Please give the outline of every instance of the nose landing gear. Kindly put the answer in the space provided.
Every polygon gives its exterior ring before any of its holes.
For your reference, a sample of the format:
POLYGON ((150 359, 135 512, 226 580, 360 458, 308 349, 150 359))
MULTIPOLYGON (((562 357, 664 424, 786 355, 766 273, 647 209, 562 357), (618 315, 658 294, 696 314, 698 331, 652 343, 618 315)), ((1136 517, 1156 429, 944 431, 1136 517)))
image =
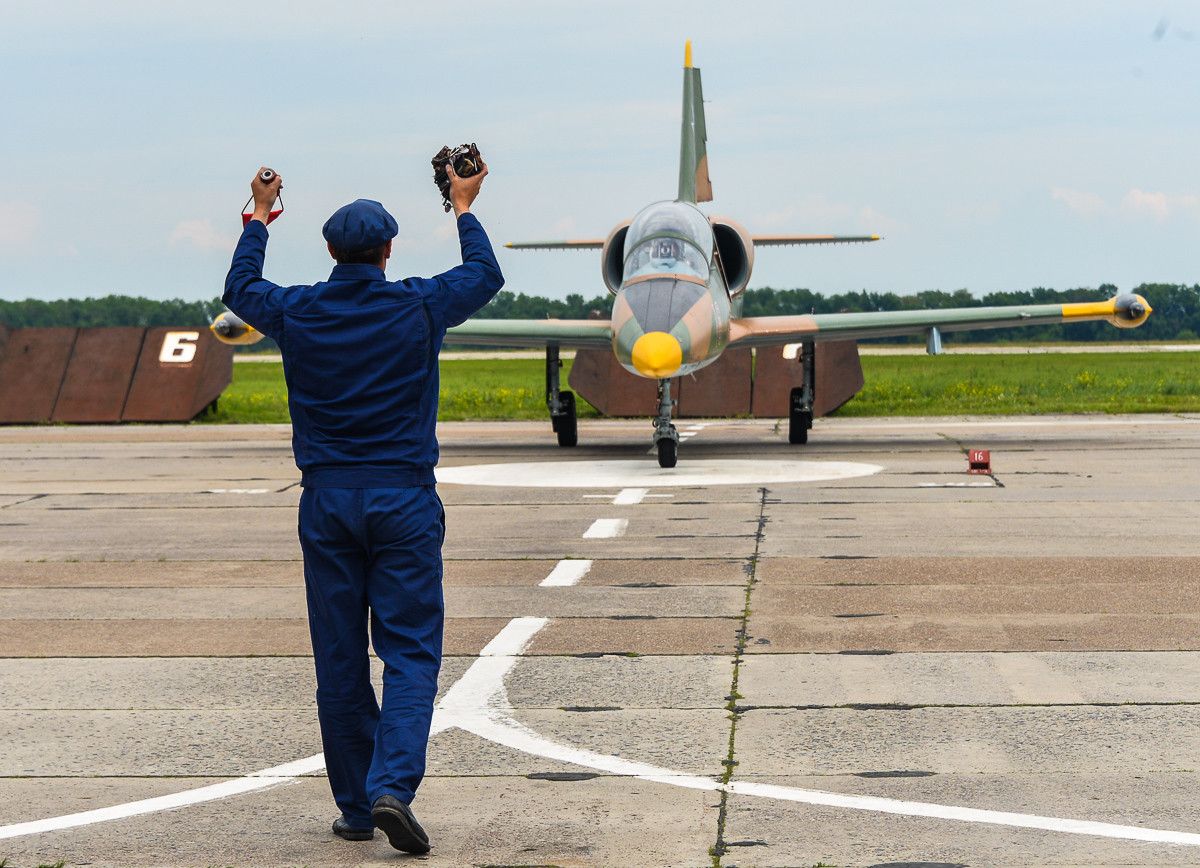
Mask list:
POLYGON ((671 416, 674 403, 670 396, 670 380, 659 380, 658 385, 658 413, 655 419, 653 439, 656 446, 659 466, 665 468, 672 468, 676 466, 678 458, 679 435, 671 420, 671 416))

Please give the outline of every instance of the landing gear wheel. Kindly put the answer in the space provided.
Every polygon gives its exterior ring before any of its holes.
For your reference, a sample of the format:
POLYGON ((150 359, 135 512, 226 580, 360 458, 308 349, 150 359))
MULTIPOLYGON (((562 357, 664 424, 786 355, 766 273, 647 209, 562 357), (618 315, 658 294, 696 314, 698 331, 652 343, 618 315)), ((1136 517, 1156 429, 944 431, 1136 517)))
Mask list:
POLYGON ((803 389, 793 389, 789 400, 789 422, 788 435, 789 443, 799 445, 807 443, 808 437, 808 431, 812 428, 813 416, 811 409, 805 408, 805 397, 803 389))
POLYGON ((552 416, 552 427, 557 435, 557 440, 560 447, 576 447, 578 442, 577 419, 574 392, 564 391, 559 394, 560 413, 552 416))
POLYGON ((664 438, 657 441, 657 450, 659 466, 663 468, 672 468, 676 466, 678 458, 678 444, 674 439, 668 438, 664 438))
POLYGON ((808 439, 808 432, 812 425, 812 415, 808 412, 800 412, 802 413, 791 414, 789 421, 789 443, 797 445, 807 444, 808 439))

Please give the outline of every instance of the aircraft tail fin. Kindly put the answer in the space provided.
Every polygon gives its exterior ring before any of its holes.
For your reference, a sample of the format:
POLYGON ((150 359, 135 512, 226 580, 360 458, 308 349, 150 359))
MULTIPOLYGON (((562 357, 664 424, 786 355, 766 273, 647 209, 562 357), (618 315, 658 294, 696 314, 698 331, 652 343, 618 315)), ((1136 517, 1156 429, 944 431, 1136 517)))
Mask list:
POLYGON ((692 65, 692 47, 690 39, 685 46, 685 52, 679 186, 678 200, 688 202, 707 202, 713 199, 706 150, 706 128, 700 70, 692 65))

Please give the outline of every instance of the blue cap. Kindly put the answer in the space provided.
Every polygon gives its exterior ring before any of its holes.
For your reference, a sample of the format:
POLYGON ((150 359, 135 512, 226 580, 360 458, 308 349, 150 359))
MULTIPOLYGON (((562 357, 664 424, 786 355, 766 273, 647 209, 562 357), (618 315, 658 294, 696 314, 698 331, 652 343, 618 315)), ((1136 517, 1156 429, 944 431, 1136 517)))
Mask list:
POLYGON ((398 234, 398 226, 395 220, 378 201, 359 199, 338 209, 323 225, 322 235, 338 252, 353 253, 381 246, 398 234))

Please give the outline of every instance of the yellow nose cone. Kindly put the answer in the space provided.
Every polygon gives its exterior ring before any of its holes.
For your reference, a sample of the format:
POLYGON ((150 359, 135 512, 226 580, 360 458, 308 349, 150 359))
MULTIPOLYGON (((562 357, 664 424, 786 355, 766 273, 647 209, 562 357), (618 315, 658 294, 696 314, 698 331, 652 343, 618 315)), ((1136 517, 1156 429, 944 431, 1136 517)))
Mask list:
POLYGON ((671 377, 682 365, 682 349, 678 340, 670 334, 657 331, 647 333, 638 338, 632 349, 632 363, 639 373, 648 378, 663 379, 671 377))

